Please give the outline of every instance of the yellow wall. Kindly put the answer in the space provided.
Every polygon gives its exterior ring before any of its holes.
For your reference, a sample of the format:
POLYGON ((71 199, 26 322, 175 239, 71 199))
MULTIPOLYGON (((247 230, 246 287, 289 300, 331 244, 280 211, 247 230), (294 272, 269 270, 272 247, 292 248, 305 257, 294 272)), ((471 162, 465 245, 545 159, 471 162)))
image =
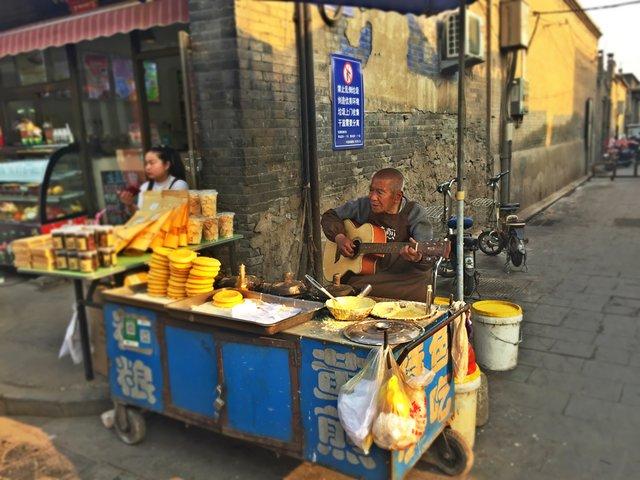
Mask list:
MULTIPOLYGON (((587 98, 594 98, 596 83, 598 36, 574 13, 535 16, 532 12, 569 9, 565 0, 530 0, 530 32, 533 36, 529 49, 522 57, 520 72, 529 83, 529 110, 532 114, 524 120, 524 126, 530 135, 533 129, 527 129, 527 122, 534 123, 533 128, 544 130, 544 147, 564 140, 554 138, 554 131, 566 125, 570 121, 580 119, 582 124, 587 98)), ((576 131, 583 127, 576 125, 576 131)))
POLYGON ((625 116, 627 97, 627 88, 621 76, 615 75, 612 83, 611 92, 611 106, 610 129, 610 136, 620 136, 625 133, 625 116))

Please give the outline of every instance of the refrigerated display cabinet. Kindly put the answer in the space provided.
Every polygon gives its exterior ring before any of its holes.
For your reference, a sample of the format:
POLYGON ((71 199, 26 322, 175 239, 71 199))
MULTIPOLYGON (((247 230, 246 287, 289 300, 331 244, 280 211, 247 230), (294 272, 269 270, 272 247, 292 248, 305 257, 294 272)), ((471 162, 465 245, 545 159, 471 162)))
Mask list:
POLYGON ((0 158, 0 265, 11 265, 9 243, 15 239, 49 232, 53 228, 66 223, 84 223, 87 217, 88 197, 85 178, 82 167, 82 161, 77 144, 54 148, 50 146, 4 149, 0 158))

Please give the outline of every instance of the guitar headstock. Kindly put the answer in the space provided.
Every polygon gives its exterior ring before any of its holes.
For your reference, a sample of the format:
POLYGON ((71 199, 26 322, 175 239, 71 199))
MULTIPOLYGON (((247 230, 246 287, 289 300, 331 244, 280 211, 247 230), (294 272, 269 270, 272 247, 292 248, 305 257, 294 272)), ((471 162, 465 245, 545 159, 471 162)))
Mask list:
POLYGON ((446 259, 450 257, 451 253, 451 242, 448 240, 436 241, 422 242, 418 244, 418 249, 423 255, 423 262, 427 262, 430 263, 435 262, 441 257, 446 259))

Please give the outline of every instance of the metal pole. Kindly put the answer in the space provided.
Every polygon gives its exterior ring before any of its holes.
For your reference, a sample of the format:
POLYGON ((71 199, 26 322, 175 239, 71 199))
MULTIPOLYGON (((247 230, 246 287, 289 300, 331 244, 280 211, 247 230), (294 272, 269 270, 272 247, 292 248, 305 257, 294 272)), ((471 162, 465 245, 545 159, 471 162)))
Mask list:
POLYGON ((311 199, 311 207, 314 266, 314 272, 317 278, 322 278, 322 263, 320 215, 320 197, 319 168, 316 131, 316 115, 314 69, 314 59, 311 10, 306 2, 303 7, 304 45, 305 52, 307 88, 308 115, 309 125, 308 130, 309 152, 309 172, 311 199))
POLYGON ((464 202, 465 194, 463 182, 464 174, 464 133, 466 116, 464 95, 466 36, 466 5, 465 0, 460 0, 459 15, 459 36, 458 47, 459 51, 458 66, 458 113, 457 136, 457 189, 456 193, 457 207, 457 222, 456 245, 457 267, 457 300, 464 300, 464 250, 463 246, 464 224, 464 202))

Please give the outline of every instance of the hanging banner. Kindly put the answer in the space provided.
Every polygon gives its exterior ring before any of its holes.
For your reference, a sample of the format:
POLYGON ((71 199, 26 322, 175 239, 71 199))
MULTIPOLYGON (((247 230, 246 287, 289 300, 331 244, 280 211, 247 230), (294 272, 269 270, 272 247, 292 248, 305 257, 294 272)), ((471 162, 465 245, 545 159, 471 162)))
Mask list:
POLYGON ((333 150, 362 148, 364 144, 364 86, 361 62, 357 59, 341 55, 331 54, 333 113, 333 150))

